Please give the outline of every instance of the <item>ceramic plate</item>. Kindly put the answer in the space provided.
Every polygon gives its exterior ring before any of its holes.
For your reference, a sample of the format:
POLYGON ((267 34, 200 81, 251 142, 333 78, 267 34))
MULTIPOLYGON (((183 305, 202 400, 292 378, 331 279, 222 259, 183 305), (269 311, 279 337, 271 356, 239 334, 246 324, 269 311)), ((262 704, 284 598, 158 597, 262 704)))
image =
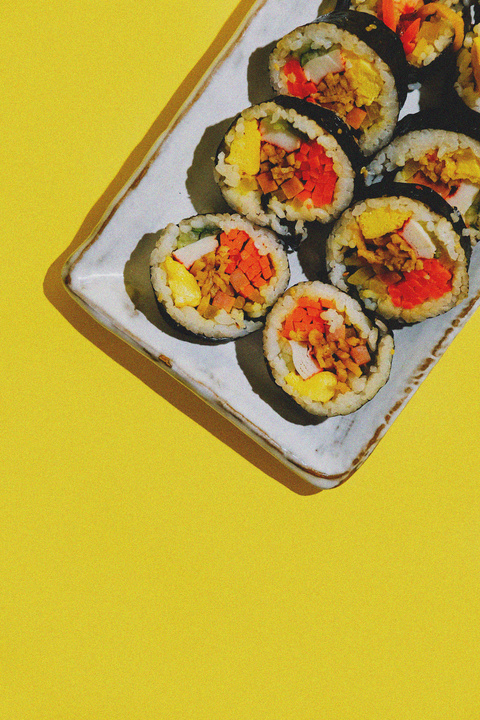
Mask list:
MULTIPOLYGON (((362 464, 477 305, 480 295, 479 252, 474 251, 471 266, 471 289, 468 299, 444 316, 395 332, 396 347, 390 380, 376 397, 355 413, 341 418, 318 419, 307 414, 271 382, 263 361, 261 331, 233 342, 215 346, 187 339, 167 325, 158 312, 149 280, 149 256, 160 230, 168 224, 199 213, 228 211, 213 180, 212 156, 234 116, 248 106, 272 97, 268 82, 267 57, 273 42, 297 26, 314 20, 319 6, 315 3, 292 4, 287 0, 264 0, 254 4, 241 26, 150 152, 87 241, 70 257, 63 270, 63 281, 68 291, 96 320, 173 375, 298 474, 320 488, 330 488, 343 482, 362 464)), ((291 284, 306 279, 304 263, 291 253, 291 284)), ((419 91, 411 91, 401 115, 418 109, 419 91)))

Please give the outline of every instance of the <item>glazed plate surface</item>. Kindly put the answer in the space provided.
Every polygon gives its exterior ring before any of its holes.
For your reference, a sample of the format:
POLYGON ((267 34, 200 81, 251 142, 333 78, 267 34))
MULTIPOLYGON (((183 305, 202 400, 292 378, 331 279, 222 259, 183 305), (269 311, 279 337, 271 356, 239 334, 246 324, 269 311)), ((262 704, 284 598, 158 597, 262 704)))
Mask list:
MULTIPOLYGON (((214 182, 212 156, 232 120, 243 108, 270 98, 267 59, 273 42, 297 26, 311 21, 317 16, 318 4, 309 2, 294 6, 286 0, 265 0, 255 3, 233 37, 175 117, 85 243, 69 259, 63 269, 63 281, 68 291, 95 319, 183 383, 299 475, 320 488, 330 488, 343 482, 362 464, 479 303, 480 293, 480 249, 474 248, 470 269, 470 297, 446 315, 394 332, 396 349, 390 379, 374 399, 350 416, 321 420, 307 414, 280 390, 269 377, 263 360, 261 331, 229 343, 215 345, 190 340, 170 327, 159 314, 149 279, 149 256, 162 227, 199 213, 228 211, 214 182)), ((313 278, 318 262, 313 241, 307 240, 299 255, 290 253, 291 283, 313 278)), ((401 115, 418 110, 418 91, 411 91, 401 115)))

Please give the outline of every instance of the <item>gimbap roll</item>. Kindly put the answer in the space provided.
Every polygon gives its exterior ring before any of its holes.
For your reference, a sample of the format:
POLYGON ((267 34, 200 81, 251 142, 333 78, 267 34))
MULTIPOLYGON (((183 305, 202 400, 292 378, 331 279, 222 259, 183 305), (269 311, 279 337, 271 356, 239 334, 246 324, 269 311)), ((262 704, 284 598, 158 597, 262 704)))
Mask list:
POLYGON ((357 138, 360 148, 365 155, 370 155, 388 142, 393 132, 401 107, 406 99, 408 68, 400 39, 378 19, 369 14, 352 11, 331 13, 321 16, 314 22, 294 29, 279 41, 270 56, 270 75, 273 88, 278 93, 302 98, 335 112, 348 124, 357 138))
POLYGON ((454 85, 456 91, 465 104, 475 112, 480 113, 480 23, 477 23, 466 35, 462 46, 457 56, 457 76, 454 85))
POLYGON ((346 0, 350 9, 374 15, 399 36, 409 65, 413 69, 412 79, 420 78, 431 65, 447 52, 457 52, 462 45, 464 34, 463 8, 461 3, 448 0, 433 1, 415 0, 346 0))
POLYGON ((352 200, 357 169, 361 161, 360 154, 347 126, 332 112, 292 98, 284 97, 247 108, 238 116, 227 133, 217 153, 215 165, 215 178, 228 204, 236 211, 258 224, 267 225, 293 245, 306 234, 305 223, 311 221, 328 222, 337 217, 352 200))
POLYGON ((150 259, 151 282, 160 307, 175 324, 196 335, 216 339, 232 339, 252 332, 263 326, 264 317, 279 296, 283 293, 289 282, 289 266, 286 253, 272 231, 254 225, 239 215, 221 214, 206 214, 183 220, 178 225, 171 223, 161 232, 150 259))
POLYGON ((352 205, 337 222, 327 240, 326 257, 330 281, 339 288, 356 295, 365 306, 384 319, 400 324, 414 323, 445 313, 463 300, 468 295, 468 261, 470 244, 465 235, 465 227, 457 211, 449 206, 438 194, 426 187, 399 183, 384 188, 376 186, 370 196, 352 205))
POLYGON ((405 116, 397 126, 394 139, 374 157, 368 166, 367 184, 374 182, 376 178, 390 176, 397 182, 409 182, 428 186, 444 197, 449 204, 459 210, 469 230, 472 245, 476 244, 480 235, 480 123, 474 114, 464 111, 456 113, 452 111, 445 115, 433 112, 423 112, 405 116))
POLYGON ((263 335, 264 354, 274 381, 300 405, 311 414, 322 416, 346 415, 358 409, 375 395, 389 377, 394 346, 393 338, 383 323, 373 324, 362 310, 358 302, 333 286, 317 281, 300 283, 292 287, 278 300, 267 319, 263 335))

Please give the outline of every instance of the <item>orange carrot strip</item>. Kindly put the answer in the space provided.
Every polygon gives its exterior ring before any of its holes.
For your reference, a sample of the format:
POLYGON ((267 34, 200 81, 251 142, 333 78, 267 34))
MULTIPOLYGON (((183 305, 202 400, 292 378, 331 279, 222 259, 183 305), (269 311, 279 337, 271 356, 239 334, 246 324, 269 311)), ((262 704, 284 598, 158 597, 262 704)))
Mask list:
POLYGON ((302 321, 306 314, 305 310, 302 306, 298 306, 296 307, 295 307, 291 314, 293 320, 298 322, 302 321))
POLYGON ((243 297, 248 298, 253 291, 254 291, 254 287, 249 283, 251 282, 247 282, 247 284, 243 286, 242 287, 239 291, 239 292, 243 297))
POLYGON ((335 302, 332 300, 327 299, 322 297, 322 298, 321 302, 323 307, 327 309, 336 309, 335 302))
POLYGON ((262 268, 262 270, 269 270, 270 268, 270 262, 268 256, 269 255, 260 255, 259 257, 259 261, 262 268))
POLYGON ((311 197, 311 193, 307 190, 306 189, 298 193, 295 197, 296 201, 303 203, 311 197))
POLYGON ((259 288, 267 284, 267 280, 264 279, 260 273, 259 275, 258 275, 251 279, 251 284, 255 286, 253 287, 259 288))
POLYGON ((285 320, 282 333, 285 337, 289 338, 290 337, 290 333, 294 331, 291 315, 289 315, 285 320))
POLYGON ((395 6, 393 0, 382 0, 382 20, 391 30, 396 31, 396 27, 397 23, 395 15, 395 6))
POLYGON ((319 310, 323 310, 323 306, 321 302, 305 296, 298 299, 298 305, 303 307, 310 308, 314 308, 319 310))
POLYGON ((250 267, 250 271, 249 276, 250 278, 255 277, 258 275, 261 275, 262 269, 260 264, 257 259, 254 259, 250 267))
POLYGON ((415 46, 415 39, 420 27, 421 22, 421 18, 417 18, 407 24, 401 23, 401 27, 406 28, 400 34, 400 38, 402 42, 404 50, 406 55, 408 55, 414 50, 415 46))

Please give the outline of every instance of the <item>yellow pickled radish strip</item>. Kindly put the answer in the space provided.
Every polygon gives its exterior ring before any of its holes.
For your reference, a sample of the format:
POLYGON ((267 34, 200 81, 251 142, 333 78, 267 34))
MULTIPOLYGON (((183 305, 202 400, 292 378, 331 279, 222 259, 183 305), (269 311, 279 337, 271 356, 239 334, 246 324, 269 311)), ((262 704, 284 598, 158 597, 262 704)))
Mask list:
POLYGON ((462 46, 464 38, 464 24, 463 19, 460 14, 456 12, 451 8, 441 3, 436 2, 432 2, 425 5, 418 10, 416 14, 419 17, 423 20, 436 13, 448 21, 451 25, 454 31, 454 38, 452 46, 454 51, 458 51, 462 46))
POLYGON ((167 274, 168 284, 172 293, 174 305, 180 308, 185 306, 196 307, 198 306, 202 298, 201 290, 194 276, 189 272, 185 266, 168 256, 162 264, 167 274))
POLYGON ((379 74, 370 63, 357 56, 352 53, 350 58, 351 66, 347 66, 345 70, 345 75, 352 87, 354 87, 357 93, 357 99, 359 106, 370 106, 378 97, 382 91, 383 87, 383 81, 379 74))
POLYGON ((237 166, 240 172, 249 175, 256 175, 260 169, 260 157, 261 137, 257 121, 255 120, 246 120, 244 123, 244 129, 243 133, 236 136, 231 143, 229 155, 225 158, 225 162, 237 166))
POLYGON ((480 38, 478 36, 474 38, 471 51, 471 63, 474 76, 476 88, 480 90, 480 38))
POLYGON ((454 156, 448 156, 444 158, 445 166, 445 172, 449 178, 462 180, 467 179, 476 184, 480 184, 480 163, 478 159, 471 148, 458 149, 454 156))
POLYGON ((304 380, 294 372, 288 373, 284 381, 300 394, 316 402, 327 402, 333 398, 337 384, 337 378, 332 372, 324 371, 316 374, 304 380))
POLYGON ((411 211, 394 210, 387 207, 380 207, 363 212, 357 219, 359 225, 365 239, 371 239, 385 235, 401 228, 404 224, 412 215, 411 211))

